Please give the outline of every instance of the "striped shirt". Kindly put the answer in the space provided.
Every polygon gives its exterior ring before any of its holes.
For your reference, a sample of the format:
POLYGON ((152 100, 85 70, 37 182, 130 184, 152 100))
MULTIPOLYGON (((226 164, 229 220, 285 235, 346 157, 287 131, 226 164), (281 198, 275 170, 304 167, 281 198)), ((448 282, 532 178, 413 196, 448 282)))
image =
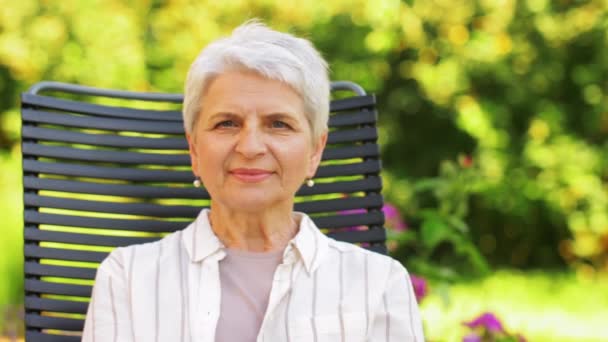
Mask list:
MULTIPOLYGON (((300 217, 299 231, 286 247, 281 264, 276 268, 267 308, 256 341, 320 342, 331 341, 424 341, 420 316, 409 275, 402 265, 389 257, 326 237, 308 216, 298 213, 300 217)), ((194 222, 187 227, 156 242, 115 249, 102 263, 98 269, 92 297, 87 314, 82 341, 190 341, 213 342, 220 312, 221 294, 219 263, 226 255, 225 247, 213 232, 208 219, 208 210, 203 210, 194 222)))

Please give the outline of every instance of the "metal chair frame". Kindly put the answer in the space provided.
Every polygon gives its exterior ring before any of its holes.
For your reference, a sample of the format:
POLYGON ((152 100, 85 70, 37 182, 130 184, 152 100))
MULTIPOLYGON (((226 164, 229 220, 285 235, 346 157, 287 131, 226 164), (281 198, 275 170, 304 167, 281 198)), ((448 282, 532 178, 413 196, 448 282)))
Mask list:
MULTIPOLYGON (((27 341, 78 341, 92 288, 97 266, 114 247, 153 241, 185 227, 201 208, 197 203, 210 199, 207 191, 191 187, 192 175, 187 168, 190 162, 187 153, 170 153, 187 150, 180 110, 161 110, 97 104, 92 102, 102 98, 122 99, 131 103, 163 102, 175 105, 182 102, 182 94, 145 93, 104 89, 56 82, 39 82, 22 95, 22 139, 24 199, 25 317, 27 341), (42 94, 51 92, 80 97, 84 100, 72 100, 42 94)), ((383 206, 380 156, 377 140, 375 97, 367 94, 360 86, 350 82, 332 82, 332 91, 351 91, 355 96, 331 101, 330 133, 322 164, 315 176, 319 180, 313 188, 303 187, 298 191, 295 210, 306 212, 327 235, 339 240, 360 244, 366 248, 386 254, 383 206)))

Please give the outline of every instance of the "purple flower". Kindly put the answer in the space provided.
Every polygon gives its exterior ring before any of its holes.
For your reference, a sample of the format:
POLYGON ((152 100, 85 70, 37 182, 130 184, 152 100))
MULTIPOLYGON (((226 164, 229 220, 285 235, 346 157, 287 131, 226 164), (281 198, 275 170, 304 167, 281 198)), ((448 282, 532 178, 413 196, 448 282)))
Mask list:
POLYGON ((462 338, 464 339, 461 341, 464 342, 480 342, 482 341, 480 336, 479 336, 475 333, 471 333, 462 338))
POLYGON ((427 295, 428 289, 427 283, 425 279, 421 277, 413 275, 410 275, 410 276, 417 302, 420 303, 423 298, 427 295))
POLYGON ((383 206, 382 210, 384 213, 387 220, 394 219, 395 217, 399 217, 400 214, 399 213, 398 209, 394 206, 388 203, 387 203, 383 206))
MULTIPOLYGON (((397 231, 403 231, 408 228, 404 221, 403 221, 399 212, 397 208, 390 204, 386 203, 382 208, 385 218, 386 226, 393 229, 397 231)), ((361 208, 358 209, 352 209, 340 211, 339 214, 344 215, 365 214, 368 210, 361 208)), ((364 227, 358 226, 356 227, 347 227, 346 229, 347 231, 360 230, 364 229, 364 227)))
POLYGON ((345 210, 338 212, 342 215, 346 215, 359 214, 364 214, 368 212, 365 209, 361 208, 357 209, 351 209, 345 210))
POLYGON ((397 231, 403 231, 408 228, 402 218, 400 213, 396 207, 391 204, 387 203, 381 208, 384 213, 387 226, 392 228, 397 231))
POLYGON ((478 327, 482 327, 493 333, 500 332, 505 332, 503 327, 501 323, 497 317, 493 313, 487 312, 481 315, 473 320, 472 321, 463 323, 465 325, 473 329, 478 327))
MULTIPOLYGON (((339 212, 340 215, 345 215, 364 214, 368 212, 366 210, 361 208, 362 209, 352 209, 344 210, 339 212)), ((344 230, 347 231, 354 231, 365 230, 366 226, 352 226, 350 227, 345 227, 344 230)))

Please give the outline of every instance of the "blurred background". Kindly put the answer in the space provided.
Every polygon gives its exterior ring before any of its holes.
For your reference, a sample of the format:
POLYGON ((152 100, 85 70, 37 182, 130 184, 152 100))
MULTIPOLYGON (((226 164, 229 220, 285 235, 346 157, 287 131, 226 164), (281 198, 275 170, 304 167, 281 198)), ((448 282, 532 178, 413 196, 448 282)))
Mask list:
POLYGON ((413 273, 428 341, 567 341, 607 341, 608 309, 608 2, 601 0, 459 0, 203 1, 104 0, 98 1, 0 0, 0 301, 0 341, 18 339, 22 334, 22 212, 19 95, 41 79, 116 89, 181 93, 187 69, 202 47, 250 18, 260 18, 273 28, 309 38, 329 61, 332 80, 352 80, 376 95, 378 100, 389 249, 413 273))

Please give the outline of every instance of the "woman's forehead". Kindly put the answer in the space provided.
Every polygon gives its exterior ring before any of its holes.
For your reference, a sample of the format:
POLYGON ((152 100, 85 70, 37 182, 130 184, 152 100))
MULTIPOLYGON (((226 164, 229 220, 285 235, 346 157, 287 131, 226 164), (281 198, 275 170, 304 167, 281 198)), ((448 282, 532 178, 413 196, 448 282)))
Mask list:
POLYGON ((279 113, 290 114, 298 116, 303 115, 304 103, 301 97, 289 86, 282 82, 266 78, 251 72, 231 71, 216 77, 209 86, 201 100, 203 111, 207 113, 226 112, 238 114, 252 112, 264 114, 279 113))

